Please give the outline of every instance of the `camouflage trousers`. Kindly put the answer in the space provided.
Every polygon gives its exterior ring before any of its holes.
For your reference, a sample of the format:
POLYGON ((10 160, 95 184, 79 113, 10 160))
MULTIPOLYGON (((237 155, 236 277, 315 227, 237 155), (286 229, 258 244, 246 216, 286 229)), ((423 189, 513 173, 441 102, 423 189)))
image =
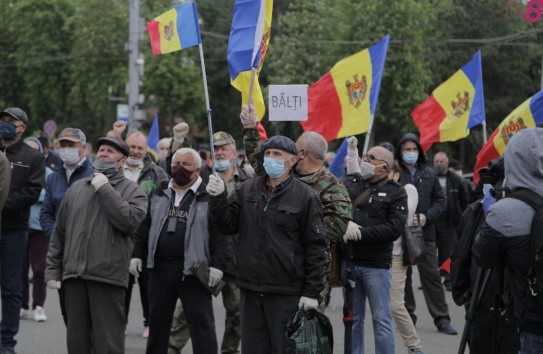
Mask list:
MULTIPOLYGON (((236 284, 235 277, 228 274, 224 274, 223 279, 226 284, 221 293, 224 307, 226 311, 225 322, 225 330, 222 342, 221 349, 221 354, 239 353, 240 335, 240 318, 239 307, 240 297, 239 290, 236 284)), ((190 334, 187 321, 181 303, 177 303, 172 323, 168 349, 168 354, 180 354, 182 349, 186 344, 190 338, 190 334)))

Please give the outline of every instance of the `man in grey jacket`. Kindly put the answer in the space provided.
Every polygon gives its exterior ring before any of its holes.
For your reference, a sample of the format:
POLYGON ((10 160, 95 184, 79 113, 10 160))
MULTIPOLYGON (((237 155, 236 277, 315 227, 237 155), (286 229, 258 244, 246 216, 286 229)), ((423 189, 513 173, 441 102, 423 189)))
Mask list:
POLYGON ((95 174, 78 181, 68 189, 61 203, 47 256, 46 281, 48 286, 53 289, 64 288, 67 316, 76 320, 68 321, 67 332, 68 353, 73 354, 91 353, 98 354, 102 353, 119 354, 124 353, 124 336, 125 322, 124 305, 125 293, 128 282, 128 270, 133 244, 133 233, 145 217, 148 203, 147 198, 136 183, 125 178, 121 169, 129 154, 129 148, 123 140, 116 138, 100 138, 97 142, 98 153, 93 166, 95 174))

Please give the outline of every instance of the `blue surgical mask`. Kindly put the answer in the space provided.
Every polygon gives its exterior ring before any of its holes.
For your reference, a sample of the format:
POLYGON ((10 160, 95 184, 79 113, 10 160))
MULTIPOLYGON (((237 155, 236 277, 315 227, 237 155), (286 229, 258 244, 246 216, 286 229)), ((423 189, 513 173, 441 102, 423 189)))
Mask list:
POLYGON ((16 133, 16 126, 13 124, 7 121, 0 121, 0 138, 6 141, 10 141, 15 139, 17 134, 16 133))
POLYGON ((217 171, 224 171, 230 168, 231 165, 230 160, 215 160, 214 164, 217 171))
POLYGON ((402 153, 402 158, 405 163, 409 165, 413 165, 417 162, 419 155, 419 153, 417 152, 406 152, 402 153))
POLYGON ((286 169, 284 165, 285 160, 281 160, 272 158, 264 158, 264 162, 263 165, 267 175, 272 178, 277 178, 281 176, 285 173, 286 169))

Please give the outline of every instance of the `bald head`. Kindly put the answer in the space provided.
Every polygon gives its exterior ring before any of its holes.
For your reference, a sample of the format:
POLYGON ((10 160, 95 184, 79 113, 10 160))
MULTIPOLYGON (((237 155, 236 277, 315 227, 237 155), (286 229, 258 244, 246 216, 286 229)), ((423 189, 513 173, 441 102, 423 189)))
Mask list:
POLYGON ((318 133, 309 131, 310 132, 304 132, 299 138, 296 143, 299 150, 301 149, 305 149, 307 153, 311 155, 315 158, 319 160, 324 160, 326 154, 328 149, 328 145, 324 137, 318 133))
POLYGON ((391 169, 394 163, 394 158, 393 153, 389 150, 381 146, 375 146, 368 151, 368 155, 372 155, 378 159, 381 160, 386 163, 388 168, 391 169))
POLYGON ((448 164, 449 160, 447 154, 444 152, 437 152, 434 156, 434 164, 440 164, 438 163, 444 164, 448 164))

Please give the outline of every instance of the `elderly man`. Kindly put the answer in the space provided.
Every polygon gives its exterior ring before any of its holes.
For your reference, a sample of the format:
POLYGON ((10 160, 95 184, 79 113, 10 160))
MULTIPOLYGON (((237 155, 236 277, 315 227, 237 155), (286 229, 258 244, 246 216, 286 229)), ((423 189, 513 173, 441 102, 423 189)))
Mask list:
MULTIPOLYGON (((222 296, 223 304, 226 310, 225 325, 225 330, 221 347, 221 353, 226 354, 239 353, 240 333, 239 302, 239 290, 236 284, 236 273, 237 260, 235 257, 236 252, 231 248, 236 246, 232 244, 235 240, 235 236, 222 236, 227 237, 230 254, 230 258, 225 269, 223 279, 226 284, 222 291, 222 296)), ((216 132, 214 136, 215 167, 218 172, 218 176, 224 181, 226 186, 228 196, 230 199, 241 183, 249 178, 246 173, 245 170, 235 164, 237 153, 235 141, 231 135, 225 132, 216 132)), ((190 335, 182 307, 177 309, 174 317, 169 344, 169 354, 179 354, 188 341, 190 335)))
POLYGON ((401 235, 407 219, 407 195, 404 188, 393 180, 388 179, 394 160, 393 153, 381 146, 375 146, 364 155, 360 169, 360 173, 350 174, 344 177, 343 181, 348 191, 353 204, 353 218, 358 227, 349 227, 344 237, 345 242, 352 243, 352 260, 345 257, 345 261, 352 261, 353 265, 355 285, 353 296, 353 308, 354 320, 352 330, 352 353, 364 353, 364 326, 367 298, 372 314, 376 353, 395 354, 393 325, 389 305, 393 242, 401 235))
MULTIPOLYGON (((58 150, 59 155, 63 162, 63 165, 58 167, 47 179, 44 202, 40 211, 40 224, 47 238, 50 239, 53 232, 54 226, 61 201, 65 193, 70 186, 77 181, 93 174, 92 162, 86 156, 86 147, 87 143, 85 134, 80 129, 74 128, 65 128, 58 137, 58 141, 60 146, 58 150)), ((67 319, 65 306, 64 289, 58 289, 61 312, 65 324, 67 324, 67 319)))
POLYGON ((217 353, 217 341, 215 331, 211 293, 195 275, 196 268, 203 263, 209 266, 209 278, 205 284, 210 287, 216 286, 222 278, 225 260, 224 245, 225 238, 215 234, 208 220, 208 194, 205 190, 206 186, 199 175, 202 161, 198 153, 191 148, 181 148, 172 155, 172 179, 153 194, 150 200, 148 215, 136 234, 136 243, 133 262, 141 262, 142 257, 147 256, 149 299, 150 312, 149 317, 150 332, 146 352, 150 354, 163 354, 167 352, 170 327, 176 302, 179 297, 183 305, 191 334, 194 353, 217 353))
POLYGON ((317 308, 320 294, 323 289, 323 283, 326 242, 322 222, 322 206, 311 188, 296 179, 291 172, 297 160, 298 151, 293 141, 283 136, 274 136, 263 143, 265 176, 250 179, 241 185, 229 203, 224 181, 214 174, 209 177, 208 192, 213 196, 210 201, 210 209, 220 232, 228 234, 239 233, 238 240, 239 253, 238 284, 240 291, 241 339, 241 351, 259 353, 283 353, 285 349, 285 331, 288 318, 294 314, 298 307, 317 308))
POLYGON ((45 163, 43 154, 24 143, 22 138, 30 121, 25 112, 19 108, 12 107, 0 112, 0 125, 2 144, 5 149, 5 154, 11 165, 12 176, 8 196, 2 212, 2 218, 0 246, 0 287, 2 295, 2 319, 0 324, 2 340, 2 350, 7 353, 13 352, 17 342, 14 337, 18 333, 19 327, 21 300, 22 272, 27 248, 28 236, 27 232, 31 206, 37 202, 41 191, 45 183, 45 163))
MULTIPOLYGON (((147 154, 147 137, 144 133, 137 131, 133 131, 128 134, 125 140, 130 150, 130 154, 123 169, 126 178, 137 183, 145 194, 149 197, 156 187, 169 179, 165 172, 161 167, 157 166, 147 154)), ((149 334, 148 318, 149 314, 148 305, 148 292, 146 280, 146 274, 139 274, 146 268, 144 264, 136 262, 131 262, 129 281, 126 294, 125 309, 127 324, 130 306, 132 290, 136 277, 138 281, 140 296, 143 312, 143 330, 142 337, 147 338, 149 334)))
POLYGON ((100 138, 97 142, 97 156, 93 165, 95 174, 73 184, 65 194, 60 206, 47 257, 46 281, 48 286, 53 289, 64 287, 67 315, 69 319, 67 327, 67 338, 68 354, 90 353, 124 353, 124 337, 125 323, 124 304, 133 239, 132 234, 145 217, 147 208, 147 198, 137 184, 125 178, 122 169, 129 154, 129 148, 123 140, 116 138, 100 138))

